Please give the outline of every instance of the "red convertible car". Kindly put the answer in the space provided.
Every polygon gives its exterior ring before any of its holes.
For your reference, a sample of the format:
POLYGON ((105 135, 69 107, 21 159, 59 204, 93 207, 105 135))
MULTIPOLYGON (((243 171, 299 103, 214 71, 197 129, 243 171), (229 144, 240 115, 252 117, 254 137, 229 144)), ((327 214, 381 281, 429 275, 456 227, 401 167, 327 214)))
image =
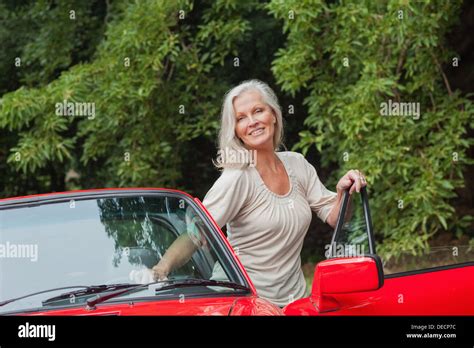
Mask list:
MULTIPOLYGON (((198 199, 177 190, 148 188, 102 189, 45 194, 0 200, 0 315, 297 315, 474 315, 474 262, 384 276, 381 260, 376 254, 366 190, 362 190, 363 227, 346 232, 347 223, 339 219, 333 237, 328 259, 317 264, 310 297, 291 302, 282 309, 259 297, 248 275, 222 232, 198 199), (150 271, 174 240, 189 229, 190 221, 197 227, 204 241, 203 246, 195 252, 190 261, 172 272, 167 279, 157 282, 150 278, 150 271), (367 252, 341 257, 335 250, 339 245, 357 245, 367 247, 367 252)), ((345 216, 349 198, 346 193, 339 217, 345 216)))

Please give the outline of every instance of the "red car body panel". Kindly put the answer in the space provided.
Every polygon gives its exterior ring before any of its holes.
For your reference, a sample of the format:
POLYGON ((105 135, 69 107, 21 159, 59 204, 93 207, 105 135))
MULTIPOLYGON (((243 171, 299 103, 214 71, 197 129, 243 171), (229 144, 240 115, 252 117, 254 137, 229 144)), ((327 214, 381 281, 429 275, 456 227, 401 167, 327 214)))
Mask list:
POLYGON ((187 299, 183 301, 177 300, 144 301, 115 304, 105 303, 98 305, 96 309, 92 310, 87 310, 84 305, 70 309, 52 310, 25 314, 31 316, 106 316, 110 315, 131 316, 155 316, 159 315, 170 316, 207 316, 250 315, 282 315, 282 311, 277 307, 262 299, 255 296, 241 297, 230 297, 187 299))
POLYGON ((428 271, 398 276, 394 275, 385 278, 383 286, 378 290, 345 294, 332 294, 333 299, 339 304, 339 310, 323 313, 319 312, 316 306, 317 300, 313 295, 307 298, 296 301, 290 304, 283 310, 286 315, 474 315, 474 265, 456 266, 451 268, 428 271))

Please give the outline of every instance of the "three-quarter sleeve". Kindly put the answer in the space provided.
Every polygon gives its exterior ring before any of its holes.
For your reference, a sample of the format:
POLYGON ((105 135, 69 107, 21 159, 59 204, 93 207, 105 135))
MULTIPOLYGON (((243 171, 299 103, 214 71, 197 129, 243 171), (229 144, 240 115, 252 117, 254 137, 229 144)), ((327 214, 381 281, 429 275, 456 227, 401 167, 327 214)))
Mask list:
POLYGON ((203 204, 217 223, 221 228, 235 218, 246 203, 249 195, 250 185, 250 181, 244 170, 238 169, 225 169, 207 193, 203 200, 203 204))
POLYGON ((306 193, 307 199, 311 208, 323 222, 326 222, 328 216, 336 201, 337 193, 329 190, 325 187, 321 181, 318 176, 315 168, 302 156, 303 160, 303 165, 305 176, 305 183, 306 193))

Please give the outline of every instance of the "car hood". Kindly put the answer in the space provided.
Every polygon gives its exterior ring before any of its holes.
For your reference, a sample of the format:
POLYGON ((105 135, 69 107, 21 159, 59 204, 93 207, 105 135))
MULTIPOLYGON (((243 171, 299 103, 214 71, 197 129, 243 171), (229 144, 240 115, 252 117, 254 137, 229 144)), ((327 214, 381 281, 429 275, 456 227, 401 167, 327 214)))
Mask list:
POLYGON ((59 316, 63 315, 68 316, 100 315, 108 316, 113 315, 122 316, 129 315, 172 316, 208 316, 215 315, 219 316, 236 315, 281 315, 282 313, 278 307, 264 300, 254 296, 238 297, 230 297, 212 298, 202 298, 171 300, 149 301, 139 301, 123 303, 108 303, 99 304, 96 309, 88 310, 83 306, 71 308, 64 308, 39 312, 19 313, 18 314, 38 316, 46 316, 50 315, 59 316))

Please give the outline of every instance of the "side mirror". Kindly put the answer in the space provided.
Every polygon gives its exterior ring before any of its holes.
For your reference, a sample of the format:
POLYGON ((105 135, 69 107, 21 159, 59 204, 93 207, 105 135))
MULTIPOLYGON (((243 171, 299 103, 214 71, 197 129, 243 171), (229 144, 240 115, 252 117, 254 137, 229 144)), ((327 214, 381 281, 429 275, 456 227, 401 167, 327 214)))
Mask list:
POLYGON ((334 311, 340 309, 340 304, 332 295, 345 294, 377 290, 383 286, 384 277, 383 272, 382 263, 380 259, 377 255, 365 255, 360 257, 342 258, 335 258, 326 260, 321 262, 316 265, 314 278, 311 295, 316 305, 317 309, 321 312, 334 311))

